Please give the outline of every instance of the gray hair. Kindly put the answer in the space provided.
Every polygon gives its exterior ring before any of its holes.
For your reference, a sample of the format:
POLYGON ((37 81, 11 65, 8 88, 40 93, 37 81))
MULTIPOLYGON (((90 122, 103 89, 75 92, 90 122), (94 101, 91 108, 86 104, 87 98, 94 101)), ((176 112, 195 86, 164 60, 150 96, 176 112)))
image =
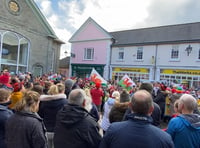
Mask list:
POLYGON ((85 91, 81 89, 75 89, 70 92, 68 100, 70 104, 75 104, 80 106, 84 106, 82 105, 87 96, 86 95, 85 91))

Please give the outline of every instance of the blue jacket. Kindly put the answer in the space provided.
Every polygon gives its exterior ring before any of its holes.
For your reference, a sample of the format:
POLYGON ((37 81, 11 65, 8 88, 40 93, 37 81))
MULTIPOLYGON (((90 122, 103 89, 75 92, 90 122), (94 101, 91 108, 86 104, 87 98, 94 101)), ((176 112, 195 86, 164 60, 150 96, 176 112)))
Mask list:
POLYGON ((151 122, 152 118, 148 116, 134 114, 130 114, 127 121, 119 122, 115 122, 111 124, 111 125, 106 132, 101 143, 99 148, 132 148, 130 147, 139 148, 172 148, 174 147, 173 142, 171 138, 167 133, 156 127, 152 125, 151 126, 151 122))
POLYGON ((189 115, 180 115, 175 118, 171 119, 168 126, 167 132, 171 135, 172 139, 174 142, 176 148, 200 148, 200 116, 196 114, 191 114, 189 115))
POLYGON ((0 104, 0 148, 6 148, 5 145, 5 124, 7 120, 13 113, 12 111, 7 108, 7 106, 0 104))

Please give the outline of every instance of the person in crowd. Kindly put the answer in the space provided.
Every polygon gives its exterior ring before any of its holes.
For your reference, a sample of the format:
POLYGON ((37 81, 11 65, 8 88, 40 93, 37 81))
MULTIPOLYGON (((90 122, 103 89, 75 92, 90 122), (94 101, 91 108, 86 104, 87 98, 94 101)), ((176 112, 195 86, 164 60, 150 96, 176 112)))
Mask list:
POLYGON ((121 93, 120 94, 120 101, 115 103, 111 110, 109 114, 109 119, 110 123, 117 122, 119 122, 123 120, 123 117, 125 113, 128 108, 129 102, 130 102, 130 98, 129 94, 127 90, 123 89, 121 93))
POLYGON ((130 107, 131 107, 132 112, 129 116, 127 121, 118 122, 112 123, 110 127, 108 129, 102 140, 99 148, 127 148, 131 147, 138 148, 159 148, 163 147, 168 148, 172 148, 174 147, 173 142, 170 136, 165 132, 155 126, 151 125, 151 121, 152 119, 150 115, 152 112, 154 107, 153 102, 152 95, 148 92, 145 90, 137 90, 139 91, 135 92, 131 99, 130 107))
POLYGON ((0 88, 0 147, 2 148, 6 148, 5 141, 5 125, 7 120, 13 113, 8 107, 8 105, 10 101, 10 93, 12 93, 8 90, 3 88, 0 88))
POLYGON ((44 83, 43 94, 48 94, 48 92, 50 88, 53 83, 49 81, 44 81, 44 83))
POLYGON ((104 95, 103 90, 101 88, 101 84, 100 83, 96 83, 96 84, 95 88, 92 88, 90 92, 92 97, 93 102, 96 106, 99 112, 101 112, 101 106, 102 98, 104 95))
POLYGON ((109 97, 107 101, 105 102, 104 106, 104 110, 102 120, 101 127, 103 130, 104 135, 110 125, 111 124, 109 120, 109 115, 112 108, 116 102, 119 102, 120 98, 120 93, 118 91, 114 91, 112 94, 112 97, 109 97))
POLYGON ((15 110, 15 107, 18 102, 22 100, 23 94, 22 90, 23 86, 23 84, 21 82, 17 81, 16 82, 12 84, 13 88, 13 92, 11 94, 10 101, 11 99, 11 104, 9 106, 10 109, 15 110))
POLYGON ((98 148, 99 144, 101 140, 101 136, 99 133, 98 129, 98 124, 95 120, 86 109, 87 108, 86 103, 87 96, 84 90, 80 89, 75 89, 70 92, 68 100, 68 104, 67 104, 58 112, 57 117, 55 130, 54 141, 54 147, 57 148, 67 148, 65 147, 74 148, 98 148))
POLYGON ((52 85, 49 90, 48 93, 50 95, 41 95, 40 97, 40 101, 39 110, 38 114, 43 118, 46 129, 47 127, 47 132, 48 144, 49 148, 52 148, 53 146, 53 142, 54 130, 56 122, 56 117, 57 113, 67 102, 66 95, 64 94, 65 90, 65 88, 64 84, 60 83, 55 84, 57 85, 52 85))
POLYGON ((12 91, 13 91, 13 88, 11 84, 10 86, 10 76, 9 72, 6 71, 8 70, 4 70, 2 74, 0 76, 0 88, 4 88, 9 90, 12 91))
MULTIPOLYGON (((160 107, 154 102, 153 101, 154 109, 151 115, 152 119, 153 119, 152 124, 159 127, 160 126, 160 122, 161 114, 160 107)), ((153 87, 151 83, 145 82, 146 83, 141 83, 139 87, 139 90, 145 90, 149 92, 151 95, 153 91, 153 87)), ((124 116, 123 120, 124 120, 128 119, 126 118, 129 113, 131 113, 131 109, 129 108, 128 108, 124 116)))
POLYGON ((99 116, 98 110, 96 106, 92 101, 90 91, 90 89, 86 88, 84 90, 86 94, 88 97, 88 99, 86 101, 86 106, 88 106, 88 109, 85 109, 89 111, 88 112, 97 120, 95 121, 99 121, 100 117, 99 116))
POLYGON ((73 84, 74 86, 74 81, 72 79, 69 79, 65 80, 65 93, 68 99, 68 97, 70 92, 71 92, 72 88, 73 84))
POLYGON ((194 114, 193 112, 197 105, 197 102, 195 98, 191 95, 187 94, 183 94, 180 98, 178 104, 178 110, 181 114, 176 117, 171 119, 168 125, 167 132, 168 133, 171 135, 173 141, 176 148, 199 148, 200 146, 200 117, 198 114, 194 114))
POLYGON ((34 91, 38 92, 40 95, 43 95, 44 91, 43 93, 43 87, 41 85, 37 84, 35 86, 34 84, 31 90, 34 91))
POLYGON ((39 99, 40 95, 36 92, 32 91, 26 91, 21 101, 17 104, 15 108, 16 112, 7 120, 6 125, 5 132, 6 130, 6 142, 7 148, 47 148, 47 140, 45 136, 45 126, 44 126, 42 118, 37 114, 37 112, 39 108, 39 104, 40 100, 39 99))
POLYGON ((167 87, 163 84, 161 83, 159 86, 158 84, 159 88, 157 91, 157 94, 155 98, 152 100, 159 105, 161 112, 161 120, 165 119, 164 118, 165 107, 165 103, 167 95, 168 95, 165 91, 167 87))

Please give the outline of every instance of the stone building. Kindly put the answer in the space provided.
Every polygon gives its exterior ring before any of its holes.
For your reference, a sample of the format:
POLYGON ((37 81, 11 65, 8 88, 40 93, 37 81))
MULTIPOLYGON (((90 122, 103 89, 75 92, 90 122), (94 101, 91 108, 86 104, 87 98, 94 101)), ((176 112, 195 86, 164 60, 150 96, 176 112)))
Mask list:
POLYGON ((57 72, 59 63, 60 50, 61 44, 65 43, 58 39, 58 38, 37 6, 33 0, 1 0, 0 3, 0 60, 0 70, 7 69, 11 72, 17 73, 22 72, 27 72, 27 71, 31 72, 36 76, 41 75, 50 71, 57 72))

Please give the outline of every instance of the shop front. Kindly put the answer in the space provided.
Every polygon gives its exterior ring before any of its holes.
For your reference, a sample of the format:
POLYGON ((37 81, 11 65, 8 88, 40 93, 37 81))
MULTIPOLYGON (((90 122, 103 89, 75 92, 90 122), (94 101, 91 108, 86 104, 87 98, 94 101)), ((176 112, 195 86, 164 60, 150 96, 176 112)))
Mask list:
POLYGON ((149 81, 150 77, 150 73, 148 72, 151 71, 147 68, 132 68, 126 67, 128 68, 122 67, 114 67, 112 70, 112 79, 119 80, 121 80, 124 75, 128 75, 133 81, 149 81))
POLYGON ((170 82, 176 82, 174 83, 184 84, 188 86, 189 87, 195 86, 193 87, 197 88, 195 87, 200 87, 200 70, 192 69, 161 69, 160 74, 160 80, 162 80, 170 82))
POLYGON ((89 78, 93 68, 102 76, 103 76, 104 70, 104 66, 106 65, 102 65, 98 64, 100 65, 94 64, 96 65, 88 64, 71 64, 72 75, 70 76, 74 77, 85 78, 89 78))

